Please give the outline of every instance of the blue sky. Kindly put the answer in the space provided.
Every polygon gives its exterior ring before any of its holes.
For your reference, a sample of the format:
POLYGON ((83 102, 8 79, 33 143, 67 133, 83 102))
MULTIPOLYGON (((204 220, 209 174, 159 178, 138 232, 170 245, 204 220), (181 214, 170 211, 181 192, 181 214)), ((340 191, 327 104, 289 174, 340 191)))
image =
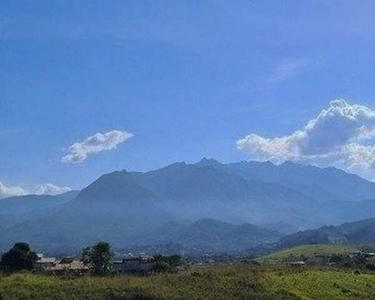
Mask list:
POLYGON ((267 1, 1 1, 0 22, 0 143, 0 182, 7 186, 20 186, 27 189, 46 183, 80 189, 102 174, 120 169, 144 171, 161 167, 176 161, 194 162, 204 157, 212 157, 224 162, 229 162, 249 159, 248 153, 237 149, 237 141, 250 134, 271 138, 289 135, 305 126, 308 121, 314 118, 335 99, 344 98, 350 103, 374 107, 373 91, 375 33, 373 16, 375 11, 375 3, 370 1, 267 1), (126 131, 135 135, 113 149, 91 155, 81 163, 72 164, 60 161, 74 142, 81 142, 97 133, 106 133, 114 130, 126 131))

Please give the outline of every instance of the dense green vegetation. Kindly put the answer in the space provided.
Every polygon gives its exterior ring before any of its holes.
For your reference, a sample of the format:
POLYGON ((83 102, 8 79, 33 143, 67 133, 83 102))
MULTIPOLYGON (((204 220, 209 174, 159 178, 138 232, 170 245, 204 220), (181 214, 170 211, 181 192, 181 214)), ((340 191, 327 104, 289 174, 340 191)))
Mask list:
POLYGON ((374 299, 375 293, 375 274, 370 272, 360 272, 347 269, 334 270, 329 268, 276 266, 262 266, 242 265, 226 266, 194 267, 189 270, 181 271, 175 274, 157 274, 148 276, 82 277, 69 279, 65 278, 50 277, 28 273, 22 273, 0 277, 0 300, 32 299, 45 300, 43 299, 67 300, 71 299, 120 300, 131 299, 135 300, 182 299, 256 299, 260 300, 297 299, 374 299))
POLYGON ((1 262, 0 266, 2 270, 10 271, 10 272, 14 271, 25 270, 32 270, 37 260, 37 255, 35 252, 31 251, 30 246, 26 243, 19 242, 14 245, 10 250, 2 255, 1 262))
MULTIPOLYGON (((374 243, 375 239, 375 218, 368 219, 362 220, 342 224, 337 226, 325 226, 315 229, 298 232, 281 238, 277 245, 281 248, 285 248, 299 245, 318 244, 326 244, 335 243, 355 245, 366 245, 374 243)), ((366 208, 359 205, 360 209, 366 210, 366 208)))
POLYGON ((88 277, 69 280, 28 274, 19 274, 1 278, 0 283, 0 294, 3 300, 28 299, 107 299, 115 300, 130 299, 272 299, 262 289, 258 282, 256 274, 250 270, 233 268, 219 268, 214 270, 212 269, 198 270, 190 272, 182 272, 175 274, 154 275, 146 277, 127 276, 113 277, 88 277))
POLYGON ((347 255, 353 251, 359 250, 358 247, 345 245, 333 245, 318 244, 314 245, 307 245, 297 246, 287 249, 279 251, 263 257, 257 259, 258 262, 275 264, 276 263, 280 263, 288 261, 293 258, 296 259, 305 259, 317 255, 347 255))
POLYGON ((318 300, 327 299, 331 300, 338 299, 375 299, 375 275, 368 273, 361 274, 359 271, 345 270, 316 269, 312 268, 303 268, 295 270, 289 269, 275 271, 265 272, 261 280, 266 290, 271 291, 277 291, 284 288, 289 293, 295 296, 295 299, 305 299, 318 300))
POLYGON ((114 255, 111 248, 110 244, 105 242, 99 242, 91 247, 86 247, 82 250, 81 259, 86 265, 89 265, 91 272, 96 275, 103 275, 110 274, 113 270, 112 260, 114 255))

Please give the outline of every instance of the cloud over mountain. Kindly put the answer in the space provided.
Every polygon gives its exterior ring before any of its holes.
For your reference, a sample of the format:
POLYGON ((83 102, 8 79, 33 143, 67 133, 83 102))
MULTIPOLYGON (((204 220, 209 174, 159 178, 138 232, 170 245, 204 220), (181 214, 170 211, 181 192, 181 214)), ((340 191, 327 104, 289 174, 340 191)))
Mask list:
POLYGON ((296 131, 290 135, 272 138, 266 138, 255 134, 251 134, 237 141, 238 148, 245 153, 252 159, 259 160, 270 160, 276 163, 280 163, 288 160, 303 163, 308 163, 320 166, 335 166, 350 172, 354 172, 369 179, 375 179, 375 111, 363 105, 350 104, 342 99, 331 101, 328 108, 321 111, 317 117, 309 121, 305 127, 300 130, 296 131))
POLYGON ((113 130, 105 133, 97 133, 94 135, 89 137, 82 142, 77 142, 70 146, 68 150, 68 154, 62 157, 61 161, 67 163, 81 163, 86 160, 88 156, 92 154, 96 154, 103 151, 108 150, 116 149, 118 145, 124 142, 134 136, 133 134, 125 131, 113 130))
POLYGON ((71 188, 64 186, 66 187, 60 187, 50 183, 46 183, 38 186, 34 189, 34 194, 39 195, 57 195, 65 193, 71 191, 71 188))
POLYGON ((31 194, 40 195, 57 195, 65 193, 72 190, 71 189, 71 188, 64 186, 66 187, 60 187, 51 183, 47 183, 39 185, 37 187, 30 189, 23 188, 19 186, 7 186, 3 183, 0 180, 0 198, 3 198, 15 196, 22 196, 31 194))
POLYGON ((25 190, 22 187, 18 186, 7 186, 0 181, 0 198, 14 196, 18 196, 25 195, 27 194, 25 190))

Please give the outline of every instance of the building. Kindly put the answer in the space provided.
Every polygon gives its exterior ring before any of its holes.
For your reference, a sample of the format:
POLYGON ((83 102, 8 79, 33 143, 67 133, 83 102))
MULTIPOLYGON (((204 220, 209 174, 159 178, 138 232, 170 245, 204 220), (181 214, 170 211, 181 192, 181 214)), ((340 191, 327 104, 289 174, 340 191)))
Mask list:
POLYGON ((79 274, 85 273, 89 271, 89 268, 83 262, 78 260, 74 260, 73 258, 64 258, 58 263, 57 263, 48 270, 49 271, 55 274, 59 274, 69 272, 79 274))
POLYGON ((309 264, 320 265, 325 265, 329 263, 329 257, 325 255, 317 255, 310 257, 307 260, 308 265, 309 264))
POLYGON ((38 254, 38 259, 35 266, 35 271, 40 271, 58 274, 61 273, 68 272, 79 273, 83 273, 88 271, 88 267, 83 264, 83 262, 76 260, 72 257, 66 257, 58 260, 54 257, 44 257, 42 253, 38 254))
POLYGON ((365 252, 359 250, 357 251, 353 251, 349 253, 349 256, 351 259, 364 256, 365 254, 365 252))
POLYGON ((293 261, 295 262, 290 262, 290 265, 295 266, 302 266, 306 265, 306 262, 302 261, 293 261))
POLYGON ((153 267, 154 267, 155 263, 152 259, 139 257, 135 257, 131 258, 125 258, 121 261, 115 261, 114 264, 115 271, 116 271, 121 274, 128 273, 147 273, 151 272, 153 267))
POLYGON ((52 257, 40 257, 37 261, 35 265, 35 269, 38 271, 46 271, 52 268, 56 263, 57 262, 56 258, 52 257))

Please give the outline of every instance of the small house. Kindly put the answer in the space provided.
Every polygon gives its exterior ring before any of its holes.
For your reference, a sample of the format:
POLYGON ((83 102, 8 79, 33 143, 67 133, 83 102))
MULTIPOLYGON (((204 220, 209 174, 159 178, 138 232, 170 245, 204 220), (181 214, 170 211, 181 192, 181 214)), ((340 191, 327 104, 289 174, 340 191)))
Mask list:
POLYGON ((329 257, 325 255, 316 255, 311 257, 310 256, 307 260, 308 265, 309 264, 320 265, 324 265, 328 264, 329 260, 329 257))
POLYGON ((37 256, 38 256, 38 260, 36 261, 35 268, 38 271, 46 271, 53 267, 56 263, 57 261, 55 257, 43 257, 45 256, 41 253, 38 253, 37 256))
POLYGON ((60 262, 56 264, 48 270, 56 274, 59 274, 67 272, 78 273, 76 274, 86 273, 89 269, 82 261, 76 260, 72 258, 63 258, 60 262))
POLYGON ((128 273, 147 273, 151 272, 153 267, 154 267, 155 263, 152 259, 139 257, 135 257, 131 258, 125 258, 121 261, 115 261, 114 263, 114 267, 117 272, 121 274, 128 273))
POLYGON ((291 264, 289 265, 294 266, 302 266, 306 265, 306 262, 302 261, 294 261, 289 263, 291 264))

